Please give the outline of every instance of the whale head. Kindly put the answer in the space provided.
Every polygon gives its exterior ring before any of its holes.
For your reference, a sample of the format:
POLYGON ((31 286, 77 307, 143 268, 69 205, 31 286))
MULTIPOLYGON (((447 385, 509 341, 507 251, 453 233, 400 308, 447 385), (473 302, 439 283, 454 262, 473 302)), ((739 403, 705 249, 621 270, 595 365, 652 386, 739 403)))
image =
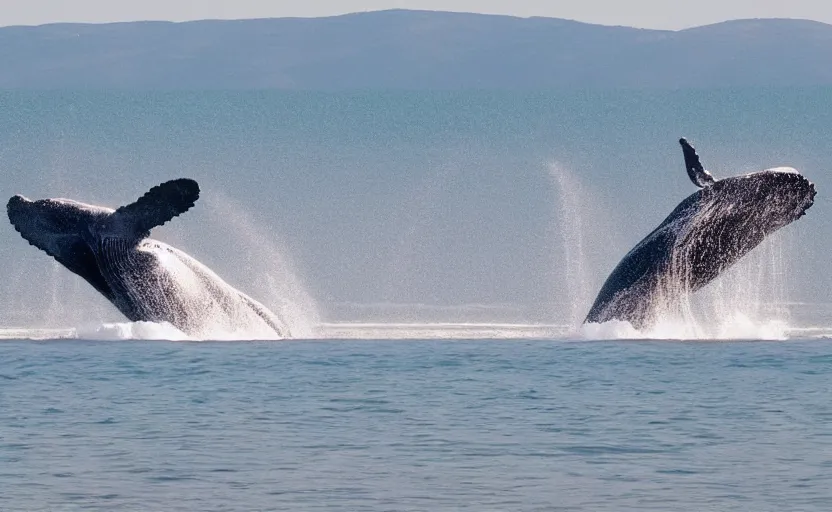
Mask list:
POLYGON ((778 229, 803 216, 814 203, 816 192, 815 185, 791 167, 778 167, 736 178, 740 187, 748 189, 751 196, 760 205, 757 214, 758 221, 767 222, 771 231, 778 229))
POLYGON ((791 167, 781 167, 720 180, 709 189, 703 190, 701 208, 711 216, 711 220, 721 229, 728 229, 741 238, 743 233, 749 231, 767 235, 803 216, 813 204, 816 193, 815 185, 791 167))
POLYGON ((678 208, 687 210, 689 214, 676 217, 689 217, 678 234, 673 252, 677 262, 683 262, 685 273, 693 290, 701 287, 737 261, 759 244, 769 235, 803 216, 813 204, 816 193, 815 185, 792 168, 772 168, 764 171, 722 179, 691 196, 678 208))
POLYGON ((68 199, 56 198, 32 200, 20 195, 15 195, 7 202, 7 211, 10 222, 27 242, 54 256, 81 242, 92 227, 101 222, 112 214, 112 209, 91 205, 68 199))
POLYGON ((54 258, 68 269, 86 280, 106 297, 110 297, 110 291, 97 266, 94 252, 90 245, 90 235, 97 224, 112 216, 113 210, 63 198, 32 200, 20 195, 15 195, 7 202, 7 212, 10 222, 26 241, 54 258))

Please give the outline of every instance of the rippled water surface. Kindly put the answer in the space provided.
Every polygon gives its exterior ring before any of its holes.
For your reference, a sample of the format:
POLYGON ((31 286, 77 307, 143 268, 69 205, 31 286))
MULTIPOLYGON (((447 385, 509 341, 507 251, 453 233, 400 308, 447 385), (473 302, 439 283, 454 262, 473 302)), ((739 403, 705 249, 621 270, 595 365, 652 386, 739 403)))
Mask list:
POLYGON ((699 342, 431 341, 335 341, 270 343, 64 342, 11 341, 0 344, 0 511, 72 511, 77 510, 196 511, 347 510, 351 511, 552 510, 574 511, 671 510, 767 511, 832 509, 832 353, 829 342, 699 342))

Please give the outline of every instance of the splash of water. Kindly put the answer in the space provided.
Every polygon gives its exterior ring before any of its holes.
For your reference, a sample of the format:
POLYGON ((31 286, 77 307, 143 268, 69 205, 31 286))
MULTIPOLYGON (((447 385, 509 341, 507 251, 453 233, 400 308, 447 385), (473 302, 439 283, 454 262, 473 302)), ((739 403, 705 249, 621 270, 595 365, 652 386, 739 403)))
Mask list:
POLYGON ((93 324, 81 326, 71 331, 70 337, 78 339, 104 341, 137 340, 193 341, 194 339, 185 334, 169 323, 140 322, 128 322, 93 324))
POLYGON ((790 323, 790 311, 785 305, 787 301, 787 277, 790 273, 788 268, 791 258, 786 257, 790 251, 791 235, 787 232, 778 232, 768 237, 763 243, 748 254, 719 278, 691 297, 688 303, 690 322, 700 326, 700 330, 707 332, 706 327, 711 323, 706 320, 724 316, 735 319, 734 324, 722 325, 723 331, 743 325, 743 321, 748 324, 760 327, 766 333, 780 332, 779 337, 784 337, 790 323))
MULTIPOLYGON (((583 325, 579 331, 582 338, 589 339, 701 339, 725 340, 732 339, 784 340, 789 338, 790 329, 790 311, 786 306, 787 284, 790 238, 788 233, 778 232, 768 237, 765 241, 704 288, 694 293, 689 290, 682 291, 682 300, 677 302, 657 300, 658 316, 656 323, 645 331, 636 330, 628 322, 618 321, 583 325)), ((686 286, 684 279, 681 285, 676 282, 675 286, 686 286)))
POLYGON ((239 284, 238 288, 261 302, 278 316, 287 327, 292 338, 315 338, 320 322, 320 316, 317 303, 308 292, 293 262, 282 248, 286 246, 277 239, 277 235, 262 229, 241 204, 219 191, 212 190, 204 196, 205 206, 202 211, 206 216, 208 225, 206 231, 212 233, 211 241, 221 241, 223 247, 214 247, 213 250, 226 248, 234 252, 226 254, 225 262, 232 261, 234 267, 222 269, 222 275, 239 284))
POLYGON ((134 322, 89 323, 70 330, 61 337, 85 340, 104 341, 139 340, 166 341, 233 341, 272 340, 274 336, 273 332, 251 329, 244 326, 215 326, 210 329, 210 336, 204 337, 194 337, 184 333, 168 322, 153 322, 140 321, 134 322))
POLYGON ((786 280, 785 234, 781 232, 771 234, 758 246, 745 255, 740 255, 738 262, 695 294, 691 289, 693 254, 689 251, 698 250, 695 241, 722 213, 715 202, 696 212, 686 232, 680 234, 671 256, 671 269, 668 282, 663 284, 666 288, 675 287, 668 295, 682 297, 678 304, 669 303, 659 304, 660 319, 681 322, 689 327, 697 338, 717 337, 726 332, 735 336, 743 333, 736 327, 745 324, 764 327, 764 332, 770 332, 773 327, 788 325, 788 310, 776 307, 785 301, 786 280), (726 325, 721 323, 725 318, 739 320, 726 325))
POLYGON ((547 168, 549 178, 554 192, 556 208, 554 215, 554 235, 560 238, 560 258, 556 260, 557 270, 552 273, 562 278, 562 296, 569 298, 567 317, 566 321, 571 325, 577 327, 582 321, 591 299, 585 250, 585 210, 587 202, 586 194, 576 178, 562 166, 556 163, 550 163, 547 168))
POLYGON ((693 323, 687 320, 661 318, 654 326, 644 331, 637 330, 628 322, 615 320, 600 324, 592 323, 582 325, 578 333, 581 338, 588 340, 649 339, 662 340, 785 340, 789 338, 790 328, 785 322, 778 320, 755 321, 740 312, 734 312, 705 325, 693 323))

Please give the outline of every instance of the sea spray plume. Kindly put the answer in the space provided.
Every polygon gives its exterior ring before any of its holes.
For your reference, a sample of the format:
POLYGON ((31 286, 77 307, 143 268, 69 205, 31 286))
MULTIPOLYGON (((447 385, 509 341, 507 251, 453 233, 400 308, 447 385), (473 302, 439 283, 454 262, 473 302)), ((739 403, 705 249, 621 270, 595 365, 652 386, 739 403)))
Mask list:
POLYGON ((230 197, 220 190, 210 189, 204 198, 206 207, 202 212, 212 232, 228 242, 236 254, 230 254, 246 272, 233 272, 226 279, 256 296, 285 323, 293 338, 313 338, 318 336, 318 329, 321 321, 318 303, 309 292, 303 277, 303 267, 291 258, 291 253, 286 248, 288 244, 275 228, 254 217, 245 204, 230 197))
POLYGON ((557 267, 563 281, 562 295, 568 299, 567 324, 572 328, 577 328, 580 323, 586 303, 591 297, 588 283, 589 279, 586 266, 585 235, 584 224, 585 194, 578 180, 561 165, 553 163, 548 166, 548 174, 556 199, 557 208, 554 215, 557 235, 562 251, 557 260, 557 267))
POLYGON ((163 224, 193 207, 199 196, 199 187, 195 181, 188 179, 176 179, 154 187, 135 202, 115 210, 66 199, 45 199, 33 201, 18 195, 11 198, 7 205, 8 216, 15 229, 32 245, 46 252, 69 270, 82 277, 131 321, 166 322, 188 335, 197 338, 230 339, 277 339, 290 335, 281 319, 258 302, 230 286, 209 269, 183 252, 159 241, 148 238, 150 230, 163 224))
MULTIPOLYGON (((681 297, 680 317, 664 316, 660 322, 675 321, 682 327, 680 336, 687 338, 711 338, 786 339, 790 331, 791 309, 787 305, 787 285, 793 260, 795 229, 779 230, 765 238, 763 243, 747 254, 708 285, 696 293, 681 297)), ((655 334, 651 328, 650 335, 655 334)))
POLYGON ((615 268, 602 287, 584 323, 600 323, 613 320, 626 321, 640 331, 648 330, 662 314, 678 312, 686 297, 706 285, 763 241, 767 236, 801 217, 813 203, 816 191, 814 185, 792 168, 774 168, 759 172, 712 181, 708 172, 703 169, 693 148, 685 139, 680 139, 689 175, 694 184, 704 187, 681 202, 663 222, 628 253, 615 268))

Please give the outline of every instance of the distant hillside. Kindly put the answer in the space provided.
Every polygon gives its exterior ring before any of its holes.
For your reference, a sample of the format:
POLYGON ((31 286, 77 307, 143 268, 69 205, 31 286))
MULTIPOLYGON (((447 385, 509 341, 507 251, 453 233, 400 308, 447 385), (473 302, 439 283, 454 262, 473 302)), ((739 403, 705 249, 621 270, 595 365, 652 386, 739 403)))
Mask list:
POLYGON ((802 20, 742 20, 678 31, 663 31, 593 25, 553 18, 523 18, 474 14, 394 10, 312 19, 287 18, 231 21, 143 22, 100 24, 63 24, 0 28, 0 88, 258 89, 263 88, 333 90, 365 88, 424 89, 490 88, 509 89, 628 87, 668 88, 730 86, 832 85, 832 25, 802 20))

